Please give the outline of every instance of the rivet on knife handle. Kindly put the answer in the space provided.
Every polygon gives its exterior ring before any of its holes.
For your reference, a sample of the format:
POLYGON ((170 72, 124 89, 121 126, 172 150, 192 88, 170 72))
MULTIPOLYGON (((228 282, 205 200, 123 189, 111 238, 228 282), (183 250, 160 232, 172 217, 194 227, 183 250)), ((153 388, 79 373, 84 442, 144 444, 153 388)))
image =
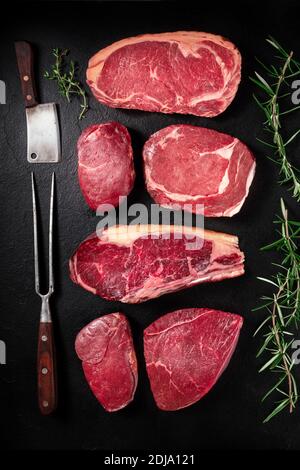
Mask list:
POLYGON ((32 46, 27 42, 23 41, 15 42, 15 47, 20 78, 21 82, 22 92, 25 103, 25 107, 29 107, 36 106, 38 102, 35 83, 34 78, 34 74, 33 55, 32 46))

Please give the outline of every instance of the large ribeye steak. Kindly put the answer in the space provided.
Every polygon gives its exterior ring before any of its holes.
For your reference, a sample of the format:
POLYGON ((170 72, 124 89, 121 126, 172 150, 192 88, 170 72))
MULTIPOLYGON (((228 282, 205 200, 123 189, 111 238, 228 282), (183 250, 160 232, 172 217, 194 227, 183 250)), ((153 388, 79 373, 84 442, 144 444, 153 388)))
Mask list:
POLYGON ((219 216, 231 216, 238 213, 246 198, 255 172, 255 160, 250 150, 238 139, 217 131, 205 128, 188 125, 171 125, 153 134, 144 145, 143 155, 145 176, 147 189, 157 203, 167 207, 180 208, 192 212, 212 217, 219 216))
POLYGON ((241 76, 241 57, 237 48, 228 40, 220 36, 201 32, 190 32, 180 31, 168 33, 147 34, 120 40, 101 50, 90 59, 87 71, 87 82, 96 98, 101 102, 111 107, 134 109, 156 112, 190 114, 209 117, 215 116, 223 112, 232 101, 237 91, 241 76))
POLYGON ((129 226, 114 226, 104 230, 100 235, 94 234, 81 243, 70 260, 70 274, 73 281, 89 291, 109 300, 115 300, 127 303, 138 303, 155 297, 200 283, 210 281, 217 281, 242 275, 244 271, 244 254, 238 249, 238 237, 226 234, 208 231, 193 227, 183 227, 179 226, 153 225, 131 225, 129 226))
POLYGON ((116 411, 124 407, 133 400, 138 380, 137 367, 137 363, 129 324, 125 316, 121 313, 113 313, 98 318, 90 323, 81 330, 77 336, 75 343, 75 347, 78 357, 82 360, 82 364, 85 376, 90 387, 96 397, 103 407, 108 411, 116 411))
POLYGON ((102 204, 118 205, 121 199, 129 194, 133 186, 135 178, 135 173, 133 161, 133 154, 130 135, 126 127, 117 122, 109 122, 90 126, 83 131, 78 141, 77 147, 78 153, 78 174, 80 187, 87 203, 92 210, 97 210, 98 206, 102 204))
POLYGON ((237 344, 239 333, 244 320, 238 315, 205 308, 193 308, 175 311, 160 318, 144 330, 144 352, 149 379, 155 402, 160 409, 168 411, 181 409, 193 404, 203 397, 212 388, 228 364, 237 344))

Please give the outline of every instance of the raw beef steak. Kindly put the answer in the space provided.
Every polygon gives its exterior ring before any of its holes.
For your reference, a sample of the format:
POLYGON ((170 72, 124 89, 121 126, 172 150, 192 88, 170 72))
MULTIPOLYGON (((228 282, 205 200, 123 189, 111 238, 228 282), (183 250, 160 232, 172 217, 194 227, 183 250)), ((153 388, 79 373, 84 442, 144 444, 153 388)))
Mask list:
POLYGON ((89 291, 109 300, 115 300, 127 303, 139 303, 166 293, 176 291, 202 282, 215 281, 242 275, 244 271, 244 254, 239 250, 237 237, 221 233, 213 232, 191 227, 182 227, 161 225, 133 225, 110 227, 102 232, 99 238, 95 233, 87 238, 78 248, 70 260, 70 274, 73 281, 89 291))
POLYGON ((75 347, 78 357, 82 360, 82 364, 85 376, 93 393, 104 408, 108 411, 116 411, 124 407, 133 400, 138 380, 137 367, 137 363, 129 324, 125 316, 121 313, 113 313, 101 317, 93 321, 83 328, 77 336, 75 343, 75 347))
POLYGON ((228 364, 236 346, 243 320, 239 315, 203 308, 193 308, 175 311, 160 318, 144 330, 144 352, 149 380, 156 404, 161 409, 167 411, 177 410, 188 406, 198 401, 212 388, 228 364))
POLYGON ((119 198, 129 194, 133 186, 135 178, 135 174, 133 162, 133 155, 130 135, 126 127, 117 122, 109 122, 103 124, 93 125, 85 129, 79 138, 77 146, 78 152, 78 176, 81 189, 87 203, 91 209, 96 210, 100 204, 110 204, 116 207, 119 203, 119 198))
POLYGON ((237 91, 241 76, 241 57, 237 48, 228 40, 220 36, 201 32, 190 32, 180 31, 168 33, 147 34, 120 40, 101 50, 90 59, 87 71, 87 82, 96 98, 102 103, 112 107, 134 109, 156 112, 190 114, 209 117, 215 116, 223 112, 232 101, 237 91))
POLYGON ((171 125, 153 134, 145 144, 143 152, 145 177, 147 189, 157 203, 167 207, 179 208, 212 217, 223 216, 231 216, 238 213, 246 198, 255 173, 255 161, 252 153, 246 146, 236 138, 213 130, 189 125, 171 125))

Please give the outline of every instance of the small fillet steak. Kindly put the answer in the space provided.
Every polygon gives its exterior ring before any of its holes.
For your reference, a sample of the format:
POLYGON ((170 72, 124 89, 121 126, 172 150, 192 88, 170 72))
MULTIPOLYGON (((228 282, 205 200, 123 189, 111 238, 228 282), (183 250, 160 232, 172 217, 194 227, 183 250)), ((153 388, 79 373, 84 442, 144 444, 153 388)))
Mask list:
POLYGON ((133 400, 138 381, 137 362, 132 338, 129 323, 125 316, 121 313, 112 313, 98 318, 87 325, 78 333, 75 343, 75 349, 78 356, 81 360, 86 379, 92 391, 105 410, 110 412, 119 410, 123 408, 133 400))
POLYGON ((240 140, 229 135, 205 128, 188 125, 171 125, 153 134, 145 144, 143 150, 144 168, 147 190, 156 202, 165 207, 181 209, 211 217, 225 216, 230 217, 239 212, 247 196, 254 176, 256 163, 253 154, 240 140))
POLYGON ((100 204, 109 204, 115 207, 119 204, 121 198, 128 195, 134 186, 135 174, 133 159, 133 154, 130 135, 126 127, 117 122, 109 122, 103 124, 93 125, 85 129, 82 133, 77 143, 78 159, 78 175, 80 187, 84 197, 87 203, 91 209, 96 210, 100 204))
POLYGON ((217 281, 242 275, 244 271, 244 253, 239 249, 237 236, 205 230, 199 228, 167 225, 119 225, 104 229, 99 235, 93 234, 80 244, 70 260, 70 275, 72 280, 87 290, 106 299, 130 303, 138 303, 172 292, 205 282, 217 281))
POLYGON ((241 77, 241 56, 234 44, 221 36, 202 32, 183 31, 152 34, 146 34, 120 40, 99 51, 90 59, 87 71, 87 82, 96 98, 102 103, 114 108, 136 109, 154 112, 190 114, 200 116, 213 117, 223 112, 233 100, 237 91, 241 77))
POLYGON ((144 330, 144 352, 147 370, 153 395, 158 408, 167 411, 173 411, 190 406, 202 398, 214 385, 227 366, 235 349, 243 322, 242 316, 206 308, 192 308, 174 311, 156 320, 144 330))

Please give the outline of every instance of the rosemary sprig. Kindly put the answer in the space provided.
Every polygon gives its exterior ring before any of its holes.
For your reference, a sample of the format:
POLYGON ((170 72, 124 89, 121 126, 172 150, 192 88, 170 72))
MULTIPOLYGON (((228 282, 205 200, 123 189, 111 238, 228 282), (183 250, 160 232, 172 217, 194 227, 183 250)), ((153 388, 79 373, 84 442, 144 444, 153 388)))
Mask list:
POLYGON ((293 341, 293 331, 297 328, 300 321, 300 255, 298 251, 297 242, 300 237, 300 222, 288 220, 288 212, 281 198, 281 209, 282 215, 275 222, 281 228, 277 231, 279 235, 278 240, 262 248, 262 250, 276 249, 281 252, 283 257, 279 272, 270 279, 258 277, 262 281, 268 283, 276 288, 272 296, 262 296, 263 304, 253 310, 264 310, 268 311, 268 317, 264 320, 256 331, 255 335, 260 331, 265 331, 263 343, 258 352, 257 358, 264 353, 268 353, 268 358, 264 365, 260 368, 260 372, 268 370, 279 374, 274 386, 264 395, 262 401, 276 393, 278 397, 282 396, 271 413, 267 416, 264 422, 268 422, 273 417, 286 408, 292 413, 299 398, 296 381, 294 375, 294 363, 291 356, 291 348, 293 341))
POLYGON ((290 81, 300 74, 300 62, 296 61, 293 55, 293 51, 287 52, 282 47, 274 38, 270 37, 266 40, 276 51, 275 59, 280 63, 277 67, 273 65, 268 66, 258 60, 264 75, 255 72, 255 77, 250 77, 253 83, 259 87, 260 91, 266 96, 261 100, 254 94, 255 101, 266 117, 264 124, 264 130, 272 134, 269 142, 257 139, 262 143, 273 150, 273 155, 269 158, 279 166, 279 170, 281 177, 280 183, 287 183, 289 184, 295 198, 300 202, 300 171, 291 164, 288 158, 287 151, 287 147, 297 136, 300 132, 300 128, 285 140, 282 134, 282 117, 300 108, 297 105, 286 110, 282 110, 283 99, 291 95, 291 85, 290 81))
POLYGON ((49 80, 53 80, 57 82, 60 94, 66 98, 68 102, 71 102, 71 95, 77 95, 81 100, 81 111, 79 115, 79 121, 83 118, 88 109, 88 102, 86 93, 84 89, 76 78, 76 66, 74 61, 70 61, 69 66, 66 62, 65 58, 70 51, 67 49, 62 50, 55 48, 52 52, 54 56, 55 60, 54 64, 51 67, 51 72, 46 71, 43 76, 49 80))

